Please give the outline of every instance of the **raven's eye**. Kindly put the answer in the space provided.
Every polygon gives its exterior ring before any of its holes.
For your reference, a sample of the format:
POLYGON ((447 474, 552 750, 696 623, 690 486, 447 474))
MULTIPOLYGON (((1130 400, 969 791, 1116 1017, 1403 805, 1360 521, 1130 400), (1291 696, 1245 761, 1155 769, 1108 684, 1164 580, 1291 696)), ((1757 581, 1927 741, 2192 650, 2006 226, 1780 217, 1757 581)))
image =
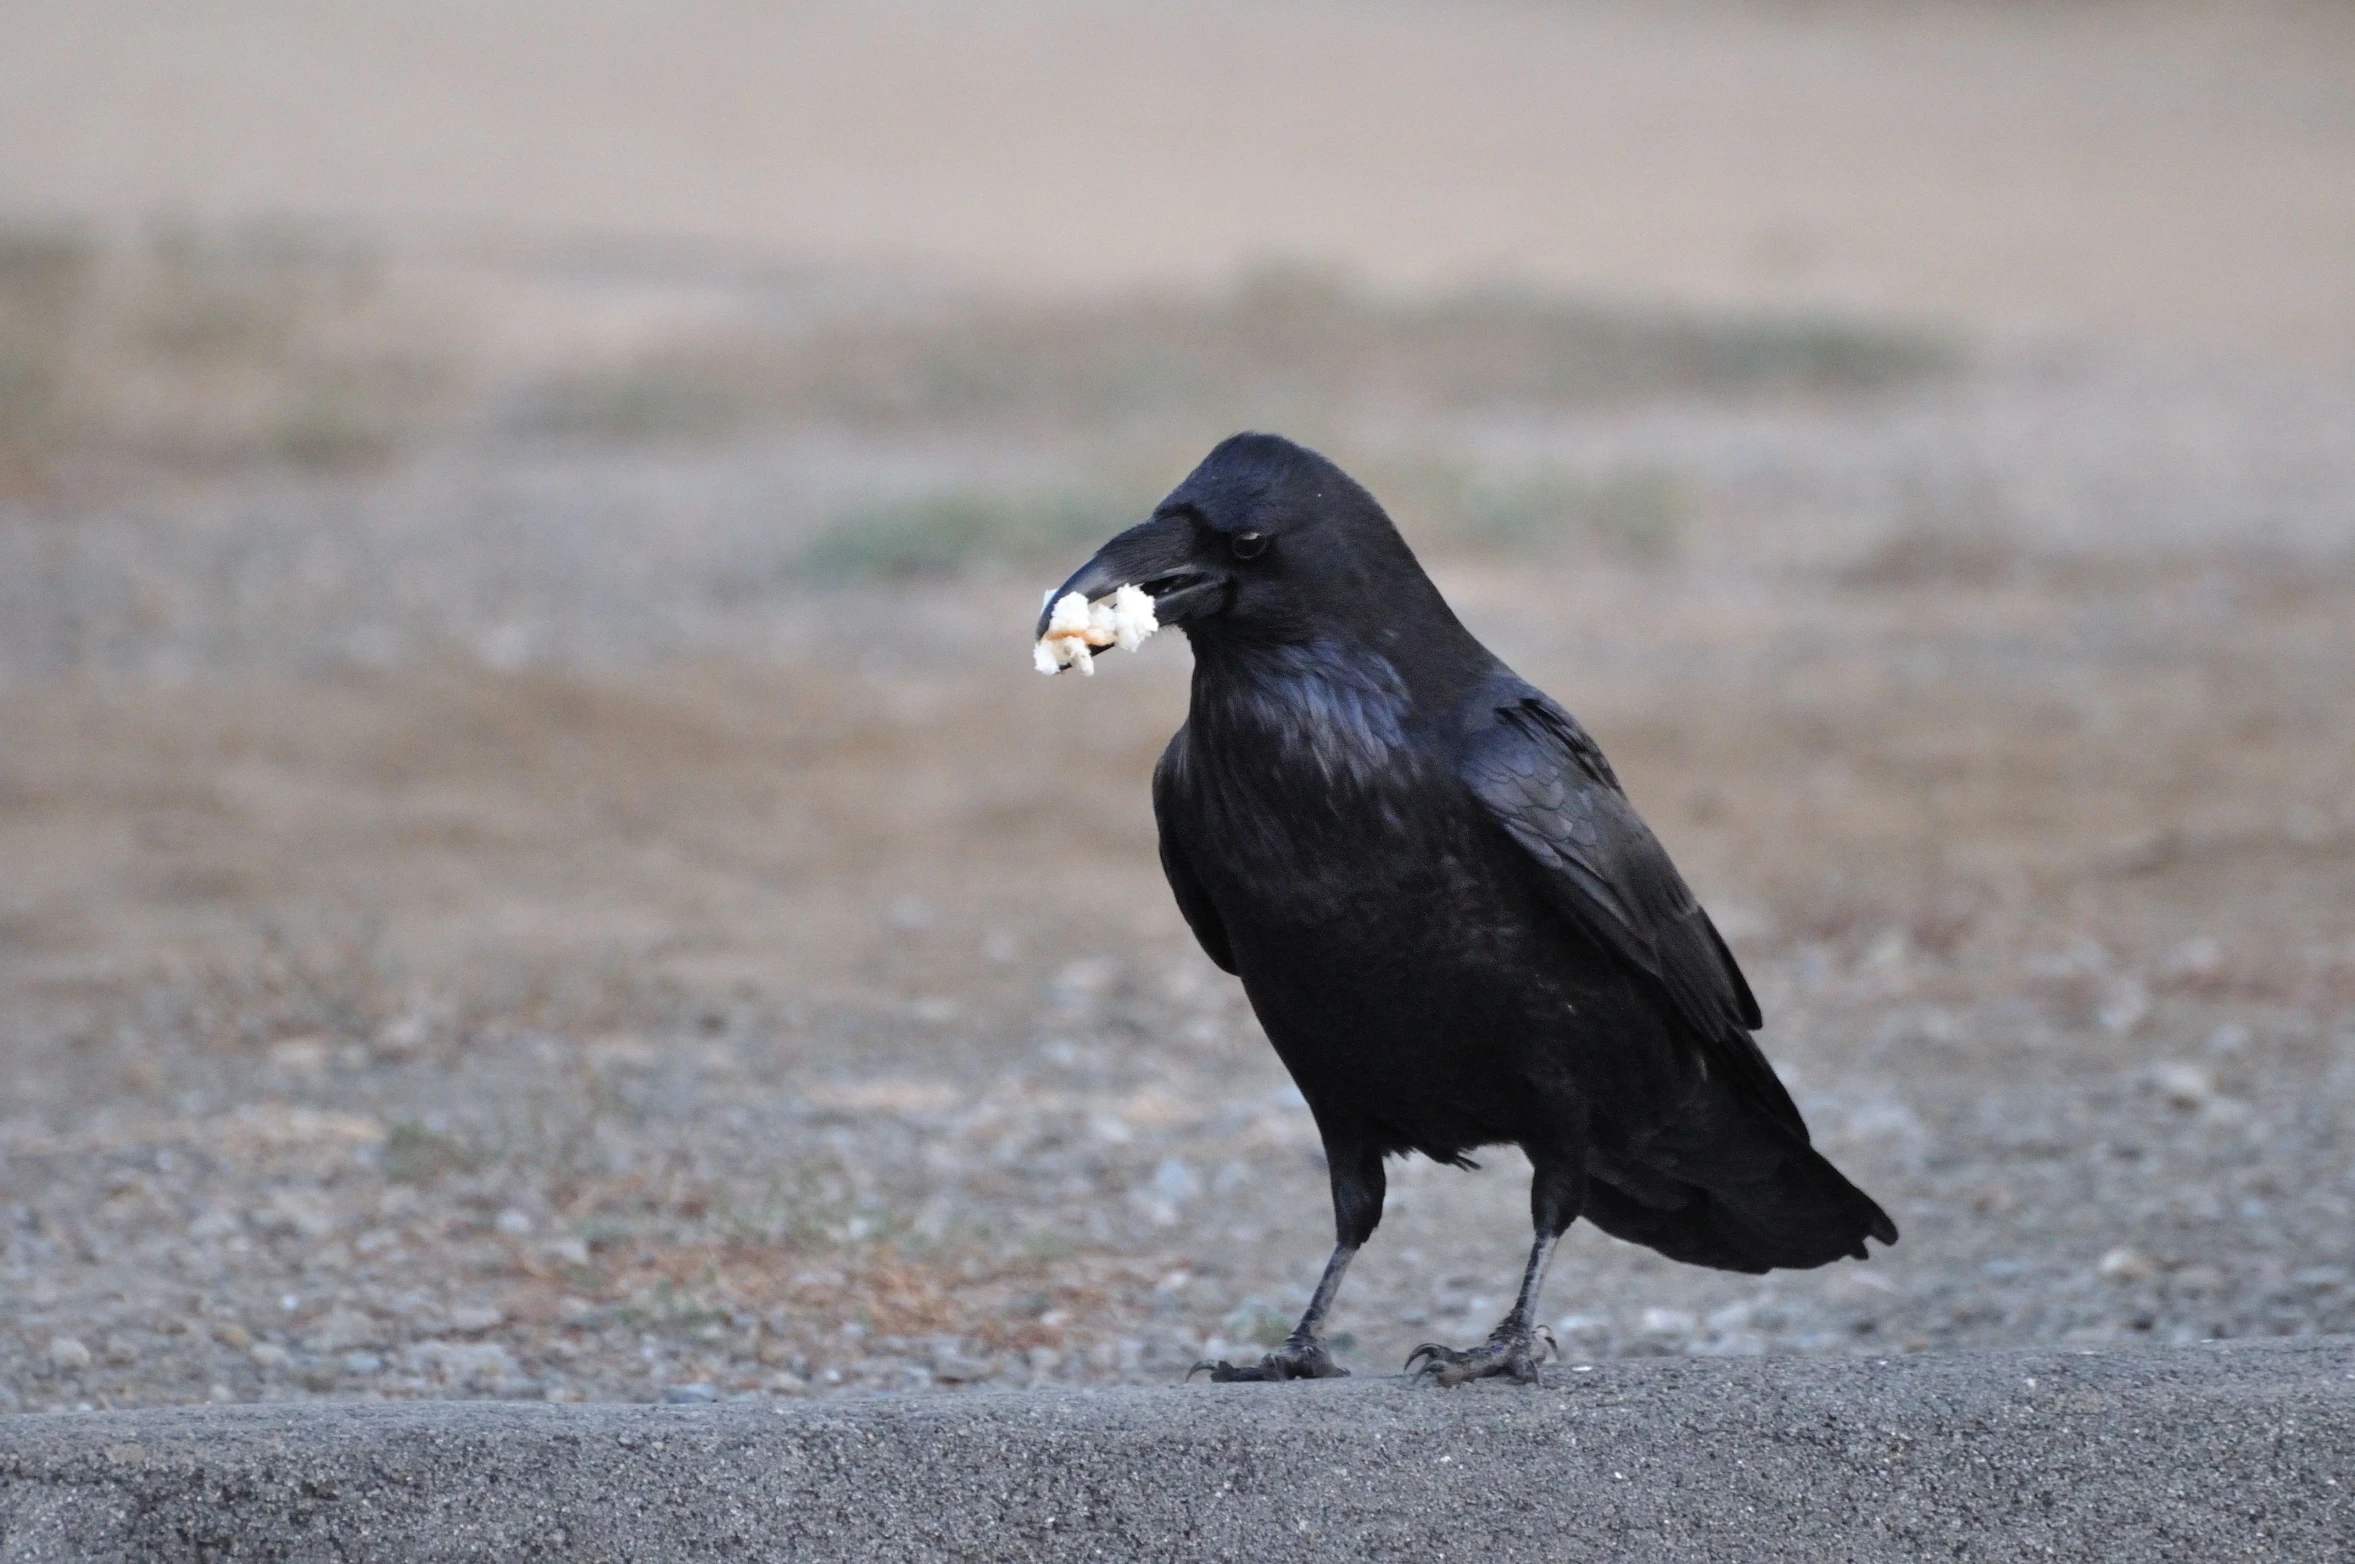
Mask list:
POLYGON ((1236 558, 1245 559, 1256 558, 1266 551, 1271 540, 1262 532, 1248 531, 1235 534, 1230 538, 1230 547, 1236 558))

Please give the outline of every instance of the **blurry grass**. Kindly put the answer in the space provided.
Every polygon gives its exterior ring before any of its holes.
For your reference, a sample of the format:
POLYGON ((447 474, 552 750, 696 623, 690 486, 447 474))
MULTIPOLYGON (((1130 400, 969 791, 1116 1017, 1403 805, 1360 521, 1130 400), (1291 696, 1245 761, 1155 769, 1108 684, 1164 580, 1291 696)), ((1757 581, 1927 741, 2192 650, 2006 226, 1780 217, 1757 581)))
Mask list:
MULTIPOLYGON (((1412 537, 1489 552, 1540 557, 1580 552, 1643 566, 1672 563, 1678 555, 1687 513, 1685 488, 1674 473, 1645 464, 1581 473, 1548 467, 1505 471, 1440 464, 1385 466, 1377 460, 1366 467, 1370 483, 1412 537)), ((988 566, 1077 557, 1146 513, 1150 494, 1117 494, 1108 486, 1037 490, 951 489, 857 507, 836 516, 813 537, 800 561, 807 574, 828 582, 945 579, 988 566)))
POLYGON ((1502 287, 1418 301, 1377 298, 1319 271, 1259 270, 1225 293, 1148 295, 1059 307, 980 300, 919 317, 828 321, 807 329, 672 347, 617 369, 554 378, 522 393, 503 420, 515 432, 593 439, 709 437, 798 422, 864 426, 1034 426, 1155 433, 1177 426, 1322 428, 1340 411, 1571 405, 1635 397, 1877 393, 1947 371, 1959 362, 1956 347, 1933 334, 1824 316, 1708 316, 1623 309, 1502 287))
MULTIPOLYGON (((1649 398, 1876 395, 1955 367, 1958 350, 1935 334, 1826 316, 1705 315, 1619 307, 1504 286, 1426 298, 1380 296, 1313 269, 1267 267, 1218 292, 1138 294, 1064 304, 987 298, 829 314, 793 328, 755 324, 656 347, 623 364, 545 373, 500 389, 460 349, 447 313, 401 291, 383 254, 347 238, 284 225, 215 230, 177 225, 106 241, 72 229, 0 228, 0 483, 37 486, 84 459, 116 457, 182 467, 273 467, 334 471, 379 465, 457 430, 628 443, 821 427, 881 434, 1047 434, 1128 448, 1198 450, 1207 438, 1243 427, 1275 428, 1327 443, 1362 420, 1649 398)), ((850 518, 812 555, 826 574, 903 576, 952 569, 1034 537, 1055 542, 1058 511, 1015 519, 988 497, 949 495, 850 518)), ((1512 510, 1588 500, 1480 496, 1481 528, 1509 534, 1512 510)))
POLYGON ((1031 493, 959 489, 859 507, 836 517, 814 536, 803 557, 804 568, 823 580, 905 580, 953 576, 996 561, 1019 562, 1092 547, 1144 514, 1140 508, 1080 489, 1031 493))
POLYGON ((265 466, 337 470, 380 463, 412 447, 446 422, 455 404, 455 364, 410 306, 393 297, 378 259, 364 247, 295 229, 266 226, 216 231, 168 225, 127 243, 106 244, 72 229, 0 229, 0 484, 40 488, 68 463, 92 457, 127 457, 174 466, 265 466))
POLYGON ((1990 474, 1973 469, 1958 472, 1924 471, 1909 474, 1899 486, 1886 531, 1873 546, 1837 574, 1842 586, 1859 589, 1988 589, 2011 579, 2024 567, 2025 553, 2018 541, 2021 529, 2003 486, 1990 474))
POLYGON ((430 1184, 448 1174, 473 1170, 479 1161, 470 1148, 454 1137, 436 1132, 413 1119, 391 1125, 381 1149, 379 1167, 384 1177, 393 1183, 430 1184))
POLYGON ((14 476, 21 480, 56 439, 63 420, 66 381, 74 320, 90 279, 89 246, 76 234, 62 230, 0 230, 0 486, 14 476))
POLYGON ((1658 466, 1632 465, 1589 474, 1549 468, 1445 474, 1423 484, 1442 531, 1471 546, 1501 553, 1546 555, 1582 548, 1630 564, 1659 565, 1673 562, 1680 549, 1687 511, 1685 490, 1675 474, 1658 466))
POLYGON ((1289 1338, 1293 1322, 1283 1311, 1264 1300, 1255 1297, 1245 1299, 1221 1321, 1221 1331, 1231 1339, 1272 1349, 1282 1346, 1289 1338))

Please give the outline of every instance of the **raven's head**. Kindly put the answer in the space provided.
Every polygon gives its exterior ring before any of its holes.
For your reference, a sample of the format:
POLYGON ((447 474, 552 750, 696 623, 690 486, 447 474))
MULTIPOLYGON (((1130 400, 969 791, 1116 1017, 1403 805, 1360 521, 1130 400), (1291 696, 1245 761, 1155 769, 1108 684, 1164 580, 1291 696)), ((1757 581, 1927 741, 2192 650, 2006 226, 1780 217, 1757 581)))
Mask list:
MULTIPOLYGON (((1319 640, 1381 648, 1399 642, 1468 639, 1384 511, 1368 492, 1327 459, 1276 435, 1245 433, 1222 441, 1145 521, 1115 536, 1048 598, 1050 605, 1071 592, 1095 602, 1132 583, 1151 596, 1160 625, 1183 625, 1198 646, 1296 644, 1319 640)), ((1040 616, 1038 635, 1046 635, 1051 608, 1040 616)))

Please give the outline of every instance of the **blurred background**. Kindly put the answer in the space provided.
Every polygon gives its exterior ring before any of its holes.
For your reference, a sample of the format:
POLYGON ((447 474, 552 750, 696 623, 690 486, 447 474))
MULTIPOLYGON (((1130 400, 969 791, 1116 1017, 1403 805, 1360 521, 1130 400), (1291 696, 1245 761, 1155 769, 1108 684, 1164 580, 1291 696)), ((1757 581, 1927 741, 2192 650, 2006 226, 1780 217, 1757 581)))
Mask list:
MULTIPOLYGON (((1051 684, 1028 665, 1037 595, 1237 428, 1272 428, 1323 448, 1381 495, 1477 634, 1586 719, 1735 944, 1769 1012, 1764 1041, 1827 1147, 1905 1229, 1870 1265, 1751 1278, 1692 1270, 1576 1229, 1546 1299, 1565 1354, 1859 1352, 2344 1331, 2355 1324, 2355 91, 2355 11, 2342 4, 1791 0, 944 3, 0 2, 0 1409, 415 1394, 671 1400, 1176 1378, 1191 1361, 1279 1340, 1322 1262, 1330 1221, 1315 1132, 1234 987, 1196 952, 1159 881, 1145 782, 1186 698, 1179 638, 1051 684)), ((1475 1340, 1508 1300, 1525 1242, 1525 1185, 1513 1153, 1476 1174, 1408 1166, 1335 1318, 1342 1361, 1386 1373, 1421 1339, 1475 1340)))

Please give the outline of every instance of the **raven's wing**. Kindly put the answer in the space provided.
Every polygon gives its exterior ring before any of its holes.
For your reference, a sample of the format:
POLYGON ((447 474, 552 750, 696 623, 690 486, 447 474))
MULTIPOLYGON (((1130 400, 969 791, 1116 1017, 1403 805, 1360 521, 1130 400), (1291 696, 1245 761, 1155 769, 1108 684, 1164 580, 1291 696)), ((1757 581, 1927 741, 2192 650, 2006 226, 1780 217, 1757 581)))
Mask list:
POLYGON ((1183 806, 1177 798, 1178 776, 1185 764, 1186 733, 1182 727, 1165 749, 1154 771, 1152 791, 1160 858, 1167 879, 1180 910, 1204 951, 1217 966, 1231 975, 1237 972, 1227 933, 1210 896, 1185 857, 1173 826, 1183 806))
POLYGON ((1796 1107, 1749 1034, 1762 1022, 1756 1000, 1726 945, 1659 842, 1638 815, 1592 737, 1560 706, 1519 682, 1506 700, 1488 706, 1467 737, 1458 765, 1459 775, 1490 814, 1539 867, 1549 898, 1580 930, 1642 975, 1757 1104, 1804 1138, 1806 1133, 1796 1107))

